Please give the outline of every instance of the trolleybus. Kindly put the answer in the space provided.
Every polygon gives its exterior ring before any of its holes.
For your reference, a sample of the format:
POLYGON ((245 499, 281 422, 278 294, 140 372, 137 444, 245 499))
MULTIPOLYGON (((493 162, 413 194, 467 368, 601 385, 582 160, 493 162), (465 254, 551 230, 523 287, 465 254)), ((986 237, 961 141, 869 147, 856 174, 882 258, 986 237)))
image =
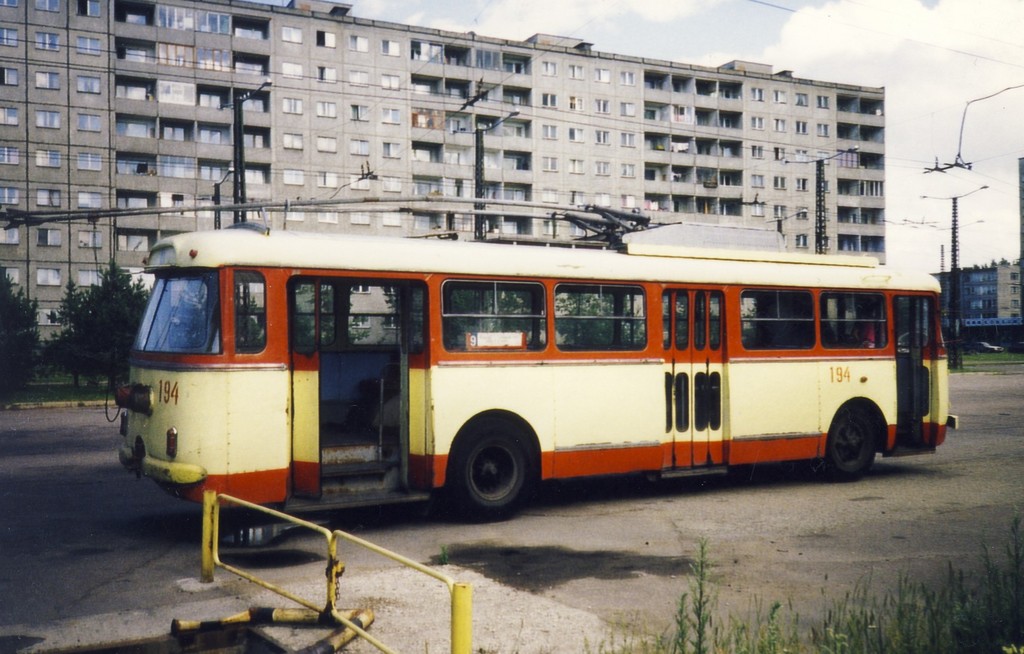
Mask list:
POLYGON ((541 480, 635 473, 661 477, 721 472, 736 466, 798 460, 818 461, 836 478, 862 477, 876 457, 934 452, 947 435, 947 361, 939 330, 939 285, 928 275, 891 271, 869 258, 707 250, 633 243, 616 251, 231 229, 176 235, 154 245, 147 262, 156 282, 131 354, 131 382, 116 393, 122 410, 120 461, 177 496, 198 502, 206 488, 293 510, 420 500, 442 489, 467 513, 485 520, 509 515, 541 480))

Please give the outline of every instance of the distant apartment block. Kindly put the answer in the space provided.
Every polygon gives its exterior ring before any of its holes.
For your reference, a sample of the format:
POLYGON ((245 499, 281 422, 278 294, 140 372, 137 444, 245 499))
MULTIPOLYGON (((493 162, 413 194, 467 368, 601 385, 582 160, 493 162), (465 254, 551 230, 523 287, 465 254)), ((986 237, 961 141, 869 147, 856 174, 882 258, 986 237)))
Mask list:
POLYGON ((823 181, 829 253, 865 253, 884 258, 884 89, 802 79, 767 65, 736 61, 712 68, 597 51, 581 39, 539 34, 520 42, 362 19, 347 5, 308 1, 280 7, 232 0, 146 2, 135 0, 0 0, 0 211, 0 268, 40 303, 40 323, 47 326, 68 282, 95 284, 99 268, 111 260, 137 271, 153 242, 172 233, 214 227, 214 189, 230 204, 237 174, 244 176, 247 200, 323 200, 323 204, 249 215, 276 228, 410 236, 452 230, 462 238, 475 238, 471 204, 361 207, 328 200, 476 197, 476 162, 483 160, 482 197, 523 202, 523 207, 486 217, 487 237, 530 240, 572 238, 580 229, 550 219, 551 207, 593 205, 645 213, 656 223, 705 223, 779 231, 788 250, 815 252, 816 161, 825 161, 823 181), (244 171, 234 171, 236 112, 241 118, 244 171), (65 211, 93 210, 93 220, 66 220, 65 211), (111 209, 137 210, 137 215, 112 218, 102 214, 111 209), (202 210, 171 214, 151 210, 199 206, 202 210), (22 211, 33 220, 28 226, 7 221, 22 211), (483 155, 476 150, 477 131, 482 135, 483 155))

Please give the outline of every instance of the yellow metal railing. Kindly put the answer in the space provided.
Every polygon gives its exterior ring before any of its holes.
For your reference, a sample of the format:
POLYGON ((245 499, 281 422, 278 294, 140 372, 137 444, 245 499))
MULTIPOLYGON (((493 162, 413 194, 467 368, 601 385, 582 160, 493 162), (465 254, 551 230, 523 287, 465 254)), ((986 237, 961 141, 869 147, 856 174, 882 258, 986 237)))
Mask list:
MULTIPOLYGON (((355 612, 349 611, 347 616, 337 609, 338 582, 345 566, 338 558, 338 542, 343 540, 360 546, 438 580, 448 588, 451 598, 451 654, 470 654, 472 637, 472 588, 469 584, 456 582, 448 576, 410 559, 340 530, 331 531, 321 526, 272 509, 213 491, 205 491, 203 504, 202 559, 201 582, 208 583, 213 581, 215 568, 219 567, 295 602, 314 612, 321 622, 330 619, 352 631, 381 651, 394 654, 392 650, 365 631, 363 621, 355 612), (328 562, 326 573, 326 602, 323 607, 220 560, 218 551, 220 503, 228 503, 254 510, 311 530, 324 536, 327 542, 328 562)), ((299 621, 308 622, 308 618, 299 621)))

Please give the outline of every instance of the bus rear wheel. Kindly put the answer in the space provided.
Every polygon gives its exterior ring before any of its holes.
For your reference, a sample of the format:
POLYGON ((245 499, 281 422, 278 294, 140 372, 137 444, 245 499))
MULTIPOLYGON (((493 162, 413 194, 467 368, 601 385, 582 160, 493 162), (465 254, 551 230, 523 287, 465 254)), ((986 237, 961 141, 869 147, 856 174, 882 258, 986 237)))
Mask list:
POLYGON ((854 407, 847 406, 840 409, 834 418, 830 428, 826 447, 825 462, 830 478, 839 481, 850 481, 858 479, 864 475, 871 466, 875 457, 876 435, 875 423, 865 412, 854 407))
POLYGON ((531 450, 522 431, 504 420, 496 418, 484 418, 475 422, 457 439, 449 471, 455 502, 460 514, 469 519, 483 521, 504 519, 513 513, 530 492, 534 484, 534 466, 530 454, 531 450))

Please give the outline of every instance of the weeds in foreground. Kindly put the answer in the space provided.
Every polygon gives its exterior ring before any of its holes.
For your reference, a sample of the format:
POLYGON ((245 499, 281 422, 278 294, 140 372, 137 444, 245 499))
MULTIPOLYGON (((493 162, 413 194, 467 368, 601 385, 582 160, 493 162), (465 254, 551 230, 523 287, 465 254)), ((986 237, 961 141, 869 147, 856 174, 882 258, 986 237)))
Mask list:
POLYGON ((713 565, 706 540, 700 541, 689 587, 678 601, 673 634, 648 635, 633 627, 623 629, 593 650, 588 645, 587 654, 1024 654, 1024 536, 1019 515, 1011 524, 1008 542, 998 558, 983 546, 981 573, 975 580, 950 566, 945 580, 936 590, 902 576, 894 588, 880 597, 872 593, 868 581, 860 584, 843 598, 831 601, 821 624, 801 631, 798 617, 791 608, 775 602, 765 611, 759 605, 748 622, 731 617, 727 626, 715 624, 717 596, 712 577, 713 565))

